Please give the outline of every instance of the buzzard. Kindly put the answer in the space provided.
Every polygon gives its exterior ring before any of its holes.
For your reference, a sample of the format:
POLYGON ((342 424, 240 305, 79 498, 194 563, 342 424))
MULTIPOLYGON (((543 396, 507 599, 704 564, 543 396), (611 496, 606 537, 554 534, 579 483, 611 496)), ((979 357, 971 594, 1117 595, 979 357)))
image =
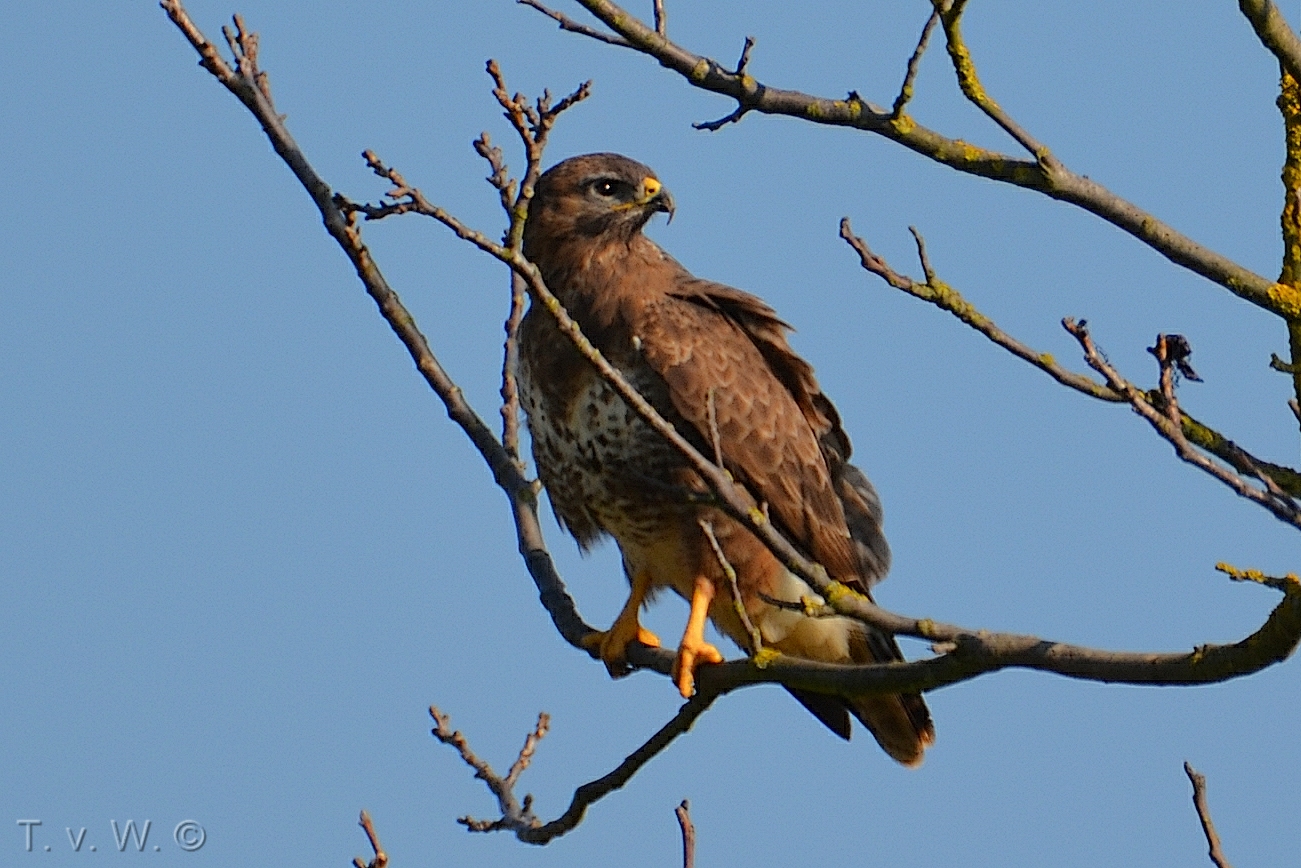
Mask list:
MULTIPOLYGON (((789 327, 757 296, 695 277, 641 232, 655 212, 673 213, 673 199, 648 167, 618 154, 592 154, 564 160, 539 177, 524 233, 524 253, 594 346, 676 429, 705 455, 718 455, 731 476, 750 491, 783 535, 838 580, 864 594, 888 571, 890 553, 881 529, 881 503, 867 478, 848 461, 851 448, 835 408, 820 390, 810 365, 794 353, 785 338, 789 327)), ((519 332, 519 382, 538 471, 559 520, 584 550, 607 535, 616 539, 632 591, 611 628, 592 639, 612 676, 626 674, 628 643, 660 644, 639 622, 639 610, 660 588, 671 588, 691 603, 687 625, 677 651, 674 679, 684 698, 692 694, 696 666, 723 661, 721 653, 703 637, 706 617, 744 648, 751 640, 735 606, 722 559, 734 569, 741 605, 765 646, 796 657, 842 663, 903 660, 893 637, 843 617, 810 617, 799 603, 816 595, 742 525, 698 495, 708 489, 680 452, 640 417, 579 353, 548 312, 533 304, 519 332)), ((935 736, 927 707, 917 694, 833 696, 790 690, 816 717, 843 738, 850 738, 850 713, 866 726, 889 755, 905 765, 917 765, 935 736)))

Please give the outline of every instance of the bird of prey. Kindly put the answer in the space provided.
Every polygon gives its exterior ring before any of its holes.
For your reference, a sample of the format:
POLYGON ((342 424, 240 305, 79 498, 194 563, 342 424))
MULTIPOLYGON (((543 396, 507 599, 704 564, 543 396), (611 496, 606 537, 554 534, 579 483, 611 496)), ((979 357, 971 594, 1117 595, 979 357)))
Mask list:
MULTIPOLYGON (((746 487, 782 535, 839 581, 863 594, 888 571, 890 553, 882 532, 880 500, 865 476, 849 462, 850 444, 835 407, 819 388, 810 365, 794 353, 785 338, 789 327, 759 297, 695 277, 641 232, 655 212, 673 213, 673 199, 648 166, 608 152, 569 158, 540 175, 529 210, 522 251, 595 348, 704 456, 718 456, 733 479, 746 487)), ((674 680, 684 697, 692 695, 696 667, 724 659, 703 634, 706 618, 745 649, 752 642, 734 603, 724 561, 734 570, 741 605, 766 648, 806 659, 844 663, 888 662, 904 659, 893 637, 845 617, 813 617, 801 603, 821 600, 746 528, 700 495, 709 490, 684 456, 619 396, 540 305, 532 304, 519 331, 519 385, 538 471, 559 520, 585 550, 606 535, 616 539, 632 591, 613 625, 591 641, 613 676, 626 675, 628 643, 660 644, 639 622, 639 610, 659 588, 671 588, 691 603, 688 622, 675 659, 674 680)), ((847 740, 852 713, 896 761, 918 765, 935 734, 927 707, 917 694, 836 696, 790 690, 819 720, 847 740)))

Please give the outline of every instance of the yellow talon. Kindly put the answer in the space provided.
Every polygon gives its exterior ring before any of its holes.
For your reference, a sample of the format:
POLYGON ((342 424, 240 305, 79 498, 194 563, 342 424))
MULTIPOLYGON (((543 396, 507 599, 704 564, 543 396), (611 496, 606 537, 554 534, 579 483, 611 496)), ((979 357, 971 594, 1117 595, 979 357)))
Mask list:
POLYGON ((661 643, 657 636, 639 624, 639 611, 650 586, 649 574, 640 573, 632 576, 630 595, 609 630, 592 633, 582 640, 582 645, 590 652, 597 652, 612 678, 617 678, 627 675, 631 670, 627 660, 627 647, 634 640, 650 647, 659 647, 661 643))
POLYGON ((685 636, 683 642, 679 647, 673 669, 673 679, 684 699, 689 699, 694 692, 694 674, 697 667, 707 663, 722 663, 724 659, 720 651, 712 644, 703 640, 689 643, 685 636))
POLYGON ((715 646, 705 640, 703 634, 710 604, 715 594, 714 584, 703 575, 695 580, 691 602, 691 608, 686 629, 679 645, 673 668, 673 679, 683 698, 690 698, 694 691, 694 674, 697 667, 703 663, 722 663, 724 658, 715 646))
POLYGON ((596 632, 588 635, 582 640, 582 644, 587 650, 597 652, 612 677, 617 678, 628 674, 631 670, 627 660, 627 647, 633 641, 637 641, 649 647, 659 647, 661 643, 656 635, 642 626, 633 619, 628 620, 620 619, 615 622, 609 630, 596 632))

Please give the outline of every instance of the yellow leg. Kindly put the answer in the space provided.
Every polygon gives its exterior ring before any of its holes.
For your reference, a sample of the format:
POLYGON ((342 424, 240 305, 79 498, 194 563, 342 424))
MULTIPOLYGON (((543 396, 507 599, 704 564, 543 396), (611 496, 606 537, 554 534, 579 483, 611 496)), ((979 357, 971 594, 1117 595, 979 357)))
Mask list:
POLYGON ((706 641, 703 634, 709 608, 716 591, 713 582, 701 575, 695 579, 688 622, 675 659, 673 677, 683 698, 690 698, 694 691, 694 671, 701 663, 722 663, 724 658, 715 646, 706 641))
POLYGON ((595 633, 588 636, 583 643, 587 650, 597 650, 611 677, 621 677, 630 671, 627 661, 627 646, 634 640, 651 647, 659 647, 661 643, 655 634, 641 626, 639 622, 639 611, 650 588, 650 578, 648 573, 642 572, 633 576, 630 594, 621 611, 609 630, 595 633))

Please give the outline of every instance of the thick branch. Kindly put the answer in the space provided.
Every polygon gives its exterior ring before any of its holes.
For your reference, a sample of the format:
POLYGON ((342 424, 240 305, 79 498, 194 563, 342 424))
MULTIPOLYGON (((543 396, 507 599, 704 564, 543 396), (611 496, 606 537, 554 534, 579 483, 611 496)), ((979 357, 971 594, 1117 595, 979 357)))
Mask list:
POLYGON ((1034 669, 1088 681, 1149 685, 1188 685, 1216 683, 1260 671, 1291 656, 1301 639, 1301 584, 1292 579, 1285 587, 1284 596, 1261 628, 1239 642, 1226 645, 1202 645, 1189 652, 1157 653, 1105 651, 1023 635, 967 631, 930 622, 899 623, 900 627, 914 626, 952 644, 953 650, 931 660, 852 667, 816 663, 782 656, 762 663, 731 662, 715 667, 702 667, 696 677, 701 689, 726 691, 747 683, 773 682, 823 693, 886 693, 926 691, 972 679, 978 675, 1007 668, 1034 669))
MULTIPOLYGON (((1285 71, 1281 78, 1280 94, 1277 103, 1282 117, 1284 129, 1285 157, 1281 173, 1284 192, 1280 221, 1281 236, 1283 243, 1283 259, 1280 270, 1279 283, 1294 287, 1301 287, 1301 80, 1285 71)), ((1289 345, 1292 364, 1282 367, 1292 376, 1294 401, 1301 401, 1301 317, 1288 320, 1289 345)))
MULTIPOLYGON (((1031 189, 1077 206, 1119 227, 1177 264, 1203 276, 1256 305, 1285 317, 1301 317, 1301 291, 1267 279, 1188 238, 1152 215, 1087 178, 1070 171, 1060 164, 1020 159, 945 136, 921 125, 905 113, 897 114, 861 99, 855 91, 842 101, 770 86, 745 73, 730 71, 715 60, 695 54, 666 38, 610 0, 577 0, 585 8, 624 39, 625 46, 650 57, 687 80, 693 86, 737 100, 739 113, 752 111, 794 117, 821 124, 849 127, 877 134, 958 171, 1031 189)), ((528 5, 558 15, 534 0, 528 0, 528 5)))
POLYGON ((1295 79, 1301 82, 1301 39, 1291 28, 1271 0, 1239 0, 1240 9, 1255 31, 1261 41, 1277 58, 1282 66, 1295 79))

